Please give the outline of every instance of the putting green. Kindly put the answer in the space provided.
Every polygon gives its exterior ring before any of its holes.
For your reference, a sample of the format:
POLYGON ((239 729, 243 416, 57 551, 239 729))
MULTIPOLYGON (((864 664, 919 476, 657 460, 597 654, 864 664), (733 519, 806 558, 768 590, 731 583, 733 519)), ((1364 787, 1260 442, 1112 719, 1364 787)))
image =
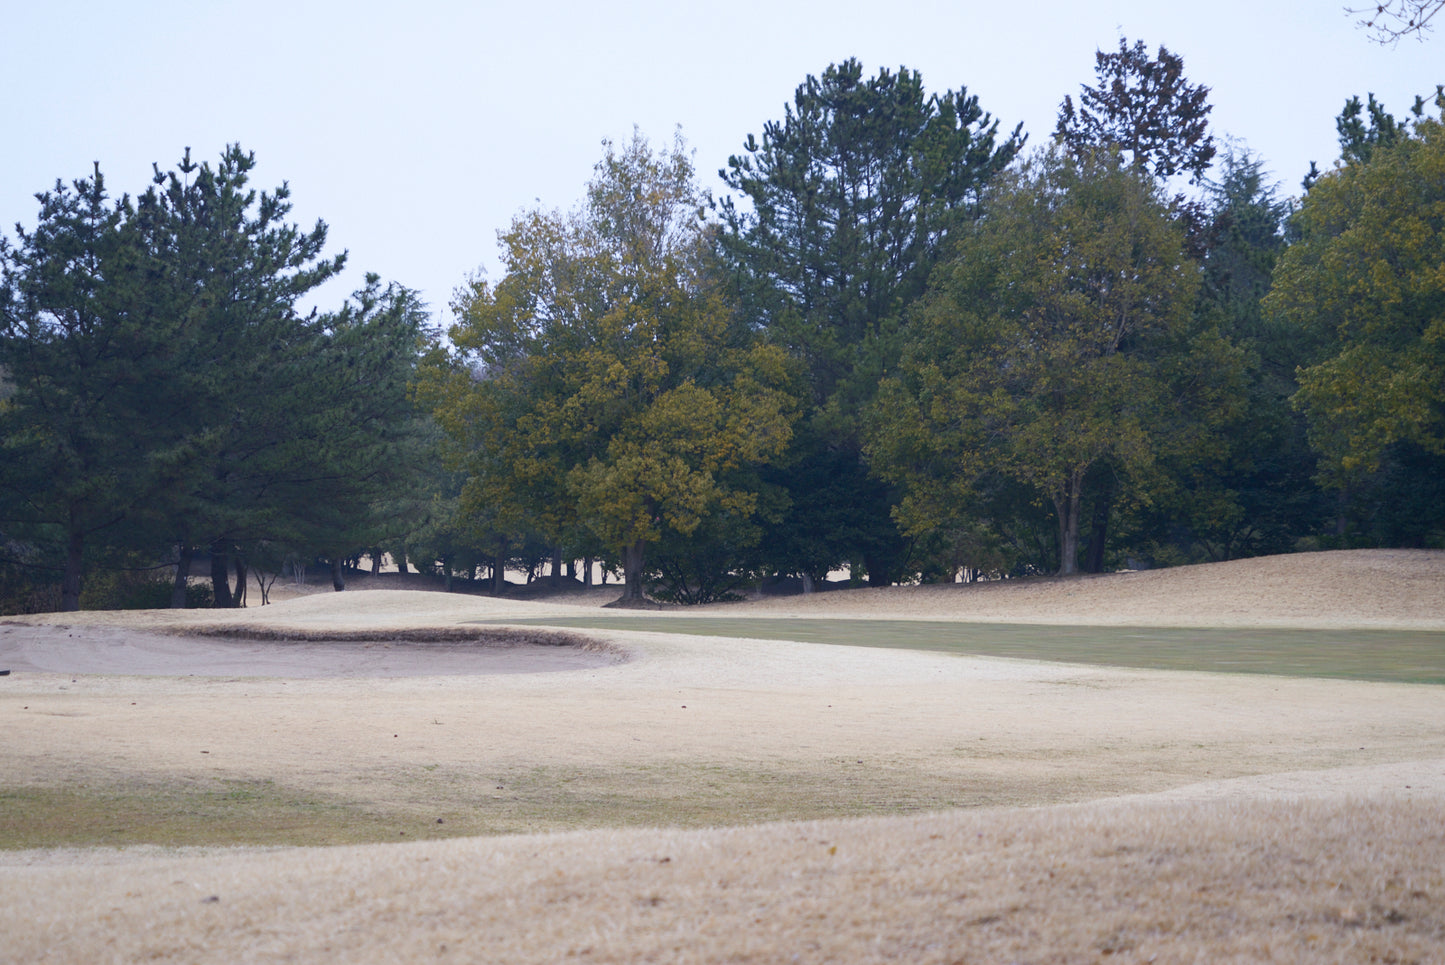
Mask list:
POLYGON ((1137 668, 1232 673, 1248 673, 1412 683, 1445 684, 1445 631, 1111 627, 996 624, 895 620, 837 620, 802 618, 652 617, 600 616, 484 622, 602 630, 645 631, 708 636, 784 640, 824 644, 908 649, 1137 668))

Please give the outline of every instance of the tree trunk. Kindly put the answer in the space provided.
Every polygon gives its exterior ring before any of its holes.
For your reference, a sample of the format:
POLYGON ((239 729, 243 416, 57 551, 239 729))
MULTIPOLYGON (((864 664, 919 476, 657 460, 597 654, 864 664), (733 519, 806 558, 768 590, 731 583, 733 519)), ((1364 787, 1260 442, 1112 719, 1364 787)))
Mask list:
POLYGON ((639 538, 624 548, 624 588, 620 600, 640 602, 645 599, 642 586, 642 573, 645 560, 645 542, 639 538))
POLYGON ((72 529, 69 535, 65 568, 63 575, 61 609, 65 612, 74 612, 80 609, 84 535, 76 529, 72 529))
POLYGON ((506 542, 502 541, 493 563, 492 572, 493 591, 494 595, 500 595, 504 593, 506 588, 505 576, 506 542))
POLYGON ((178 546, 178 561, 172 591, 170 608, 185 608, 187 604, 187 596, 188 580, 194 549, 187 541, 181 541, 178 546))
POLYGON ((210 562, 213 591, 213 606, 220 608, 232 608, 234 603, 229 584, 229 555, 224 542, 218 540, 212 543, 210 548, 211 564, 210 562))
POLYGON ((237 582, 232 605, 243 608, 246 604, 248 567, 243 556, 235 554, 234 559, 237 582))
POLYGON ((370 551, 371 565, 371 571, 372 575, 378 575, 381 570, 381 563, 383 554, 379 548, 370 551))
POLYGON ((399 573, 404 574, 408 572, 407 567, 407 562, 405 548, 406 547, 402 546, 397 548, 395 554, 395 559, 399 573))
POLYGON ((452 568, 452 561, 450 555, 445 555, 441 558, 444 574, 444 586, 445 592, 452 592, 453 575, 452 568))
POLYGON ((1078 536, 1082 481, 1082 473, 1076 473, 1067 480, 1063 492, 1054 498, 1055 506, 1059 524, 1059 540, 1060 564, 1059 575, 1065 576, 1078 574, 1078 536))
POLYGON ((803 595, 809 595, 815 592, 814 580, 811 573, 804 571, 801 576, 802 588, 803 595))
POLYGON ((550 573, 550 586, 555 589, 560 586, 562 559, 562 554, 560 548, 554 550, 551 562, 550 573))
POLYGON ((344 571, 344 560, 338 556, 331 559, 331 572, 333 585, 333 589, 338 592, 346 590, 344 571))
POLYGON ((583 561, 583 572, 582 579, 584 588, 592 586, 594 560, 590 557, 585 557, 583 561))

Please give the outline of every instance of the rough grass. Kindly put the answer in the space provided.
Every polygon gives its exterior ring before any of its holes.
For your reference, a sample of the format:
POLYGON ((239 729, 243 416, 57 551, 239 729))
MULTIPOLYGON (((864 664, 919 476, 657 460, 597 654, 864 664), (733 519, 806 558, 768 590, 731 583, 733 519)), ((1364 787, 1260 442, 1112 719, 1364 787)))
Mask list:
POLYGON ((1445 631, 1109 627, 962 623, 906 620, 839 620, 798 618, 624 617, 590 616, 507 622, 584 629, 643 631, 934 651, 1159 670, 1247 673, 1411 683, 1445 684, 1445 631))
POLYGON ((423 843, 399 849, 322 849, 225 858, 211 854, 131 860, 121 869, 83 864, 11 865, 0 879, 0 961, 268 961, 728 962, 971 963, 1274 963, 1366 962, 1424 965, 1445 960, 1445 836, 1435 802, 1376 800, 1367 802, 1106 803, 1035 811, 974 811, 878 821, 779 824, 698 832, 646 830, 423 843))
MULTIPOLYGON (((907 761, 831 757, 808 766, 714 765, 702 760, 476 771, 464 757, 367 774, 381 793, 331 798, 262 781, 198 780, 180 773, 164 784, 64 769, 67 753, 54 758, 63 786, 7 788, 0 805, 31 822, 27 834, 66 828, 88 836, 133 826, 169 843, 408 841, 400 846, 166 853, 96 849, 72 853, 12 851, 0 855, 0 962, 460 961, 978 963, 1251 962, 1445 963, 1445 824, 1440 817, 1438 745, 1424 741, 1406 748, 1422 778, 1364 787, 1365 798, 1280 798, 1263 789, 1205 801, 1117 800, 1040 808, 1037 788, 1003 782, 966 784, 907 761), (274 837, 222 838, 219 829, 242 824, 274 837), (755 824, 773 818, 850 817, 865 819, 755 824), (522 836, 508 832, 564 829, 579 832, 522 836), (456 833, 465 840, 411 841, 456 833)), ((584 623, 661 631, 905 647, 1133 666, 1441 683, 1445 634, 967 626, 880 621, 604 617, 584 623)), ((1438 740, 1437 690, 1234 679, 1218 686, 1408 695, 1428 740, 1438 740)), ((1109 794, 1106 771, 1130 768, 1132 788, 1147 791, 1148 754, 1092 759, 1090 775, 1053 800, 1109 794)), ((1307 749, 1323 768, 1357 762, 1367 740, 1337 748, 1327 739, 1307 749)), ((1014 746, 1068 772, 1077 766, 1061 730, 1058 744, 1014 746)), ((1313 762, 1256 748, 1248 766, 1274 773, 1313 762)), ((1346 733, 1387 736, 1388 726, 1367 716, 1346 733)), ((1156 748, 1161 761, 1193 753, 1175 740, 1156 748)), ((971 773, 986 775, 987 753, 970 745, 971 773)), ((1275 736, 1266 728, 1243 738, 1253 746, 1275 736)), ((541 712, 565 714, 561 696, 541 712)), ((1199 760, 1182 771, 1209 774, 1199 760)))

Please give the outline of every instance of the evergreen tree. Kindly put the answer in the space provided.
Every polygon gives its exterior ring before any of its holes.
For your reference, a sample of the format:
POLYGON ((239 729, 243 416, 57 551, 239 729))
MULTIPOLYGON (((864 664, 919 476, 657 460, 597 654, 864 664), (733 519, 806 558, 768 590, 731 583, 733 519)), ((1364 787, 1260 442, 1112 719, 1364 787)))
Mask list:
POLYGON ((163 393, 184 407, 172 414, 189 429, 168 458, 174 473, 165 503, 154 508, 159 524, 188 560, 191 547, 210 550, 215 605, 234 605, 245 584, 243 544, 274 538, 297 510, 279 497, 282 486, 316 482, 316 439, 298 428, 307 417, 325 407, 326 399, 312 396, 314 367, 325 325, 316 312, 300 314, 296 303, 342 269, 346 255, 322 257, 328 231, 322 222, 306 232, 285 220, 291 208, 287 185, 259 194, 249 185, 255 156, 234 145, 227 148, 216 165, 192 162, 188 150, 175 172, 156 173, 154 186, 139 199, 138 209, 167 273, 159 289, 179 323, 178 352, 185 361, 169 377, 163 393), (238 564, 236 592, 231 591, 228 574, 231 562, 238 564))
POLYGON ((270 536, 285 539, 308 555, 320 555, 331 561, 334 589, 344 589, 341 562, 374 546, 406 538, 440 493, 428 491, 429 462, 435 458, 430 422, 413 405, 407 393, 428 334, 429 314, 416 292, 394 283, 382 288, 379 276, 369 273, 365 284, 339 312, 323 315, 312 345, 304 348, 301 399, 307 400, 291 421, 291 435, 307 448, 287 456, 287 472, 276 480, 269 497, 290 510, 291 520, 270 536), (403 506, 405 495, 423 503, 403 506))
POLYGON ((164 441, 155 434, 157 404, 150 387, 163 381, 173 365, 174 324, 147 299, 156 267, 136 228, 135 209, 128 198, 110 199, 98 166, 92 176, 37 195, 41 210, 32 232, 19 227, 16 245, 0 237, 0 369, 9 384, 8 397, 0 408, 0 530, 53 561, 62 574, 62 609, 78 610, 86 561, 115 540, 115 533, 156 488, 157 467, 150 455, 164 441))
POLYGON ((1304 420, 1288 403, 1296 388, 1295 373, 1309 350, 1293 330, 1266 316, 1262 306, 1277 262, 1287 248, 1284 227, 1293 207, 1267 182, 1262 162, 1248 153, 1229 150, 1224 153, 1219 180, 1206 182, 1207 239, 1198 312, 1203 323, 1217 325, 1222 334, 1245 352, 1247 398, 1234 423, 1221 435, 1221 446, 1211 459, 1173 470, 1182 488, 1181 499, 1159 501, 1155 508, 1177 525, 1184 520, 1206 559, 1223 559, 1288 551, 1317 527, 1321 494, 1311 478, 1313 460, 1306 441, 1304 420))
POLYGON ((889 583, 900 573, 907 544, 888 516, 894 493, 870 473, 862 459, 860 413, 897 357, 896 321, 906 306, 920 294, 949 237, 978 214, 981 189, 1014 158, 1024 141, 1019 128, 1001 139, 997 123, 965 89, 928 95, 917 72, 902 68, 865 79, 859 61, 850 59, 804 81, 780 121, 766 123, 760 140, 748 137, 745 154, 730 158, 721 178, 746 204, 723 200, 720 250, 734 274, 743 320, 789 353, 799 375, 807 409, 791 453, 771 478, 790 492, 791 508, 769 542, 773 563, 782 570, 817 579, 845 560, 865 566, 873 583, 889 583))
POLYGON ((0 527, 6 544, 49 552, 63 572, 63 607, 80 606, 82 570, 104 551, 151 566, 165 562, 167 544, 176 550, 175 605, 184 605, 191 555, 198 548, 210 548, 215 602, 232 606, 245 594, 246 556, 290 550, 342 559, 383 538, 395 526, 375 508, 386 489, 414 472, 405 452, 419 425, 406 395, 427 315, 412 293, 371 276, 355 300, 337 313, 299 312, 297 302, 341 269, 345 256, 323 257, 325 225, 304 231, 288 223, 288 190, 258 194, 248 186, 254 156, 230 146, 215 167, 185 159, 136 200, 110 201, 100 175, 42 194, 39 224, 13 244, 0 241, 0 372, 5 372, 8 397, 0 407, 0 527))
POLYGON ((1195 184, 1203 178, 1216 152, 1208 127, 1208 87, 1189 84, 1183 74, 1183 59, 1161 45, 1153 59, 1142 40, 1131 46, 1121 37, 1117 53, 1096 52, 1096 86, 1082 86, 1077 110, 1071 97, 1065 97, 1058 116, 1056 135, 1073 153, 1091 150, 1115 151, 1134 168, 1161 179, 1187 173, 1195 184))

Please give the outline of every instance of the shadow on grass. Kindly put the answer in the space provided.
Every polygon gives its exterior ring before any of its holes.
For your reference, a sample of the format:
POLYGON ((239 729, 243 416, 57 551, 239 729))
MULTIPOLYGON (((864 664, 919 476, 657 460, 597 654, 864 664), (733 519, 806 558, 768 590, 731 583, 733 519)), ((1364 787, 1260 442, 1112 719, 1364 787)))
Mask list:
POLYGON ((1369 681, 1445 684, 1445 631, 1097 627, 967 623, 895 620, 835 620, 804 618, 602 617, 513 620, 504 622, 569 628, 637 631, 920 650, 1147 669, 1317 677, 1369 681))

